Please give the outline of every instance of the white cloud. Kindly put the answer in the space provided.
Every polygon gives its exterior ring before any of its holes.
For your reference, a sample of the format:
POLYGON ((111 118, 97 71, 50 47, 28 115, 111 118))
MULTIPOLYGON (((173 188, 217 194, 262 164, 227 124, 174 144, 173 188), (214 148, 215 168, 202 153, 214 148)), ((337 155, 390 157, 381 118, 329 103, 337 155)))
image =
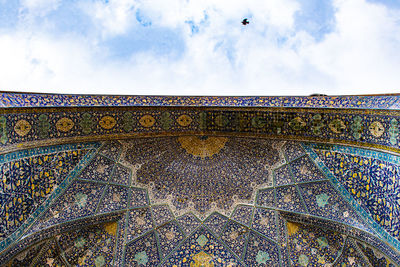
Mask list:
MULTIPOLYGON (((177 30, 182 34, 186 48, 180 57, 173 59, 154 54, 151 50, 134 54, 131 58, 114 60, 105 56, 101 46, 93 45, 98 42, 95 35, 87 37, 74 34, 57 37, 45 31, 33 34, 21 29, 14 33, 0 35, 0 89, 5 90, 40 91, 66 93, 127 94, 254 95, 307 95, 315 92, 332 94, 394 93, 399 89, 400 77, 397 73, 400 68, 400 38, 399 11, 391 10, 382 5, 371 4, 361 0, 335 0, 335 27, 333 32, 326 34, 322 41, 317 41, 305 31, 295 31, 294 18, 301 5, 294 0, 248 1, 200 1, 162 0, 146 1, 112 0, 107 4, 100 2, 89 2, 81 5, 100 31, 101 38, 106 39, 111 36, 125 34, 135 27, 140 27, 134 17, 137 10, 152 21, 154 27, 163 27, 177 30), (197 34, 192 34, 185 21, 191 20, 201 28, 197 34), (245 27, 240 24, 241 18, 251 16, 249 25, 245 27), (286 42, 276 42, 280 38, 287 38, 286 42), (208 17, 207 22, 200 25, 205 19, 205 13, 208 17)), ((38 8, 45 0, 30 1, 31 9, 38 8)), ((54 10, 57 1, 52 1, 54 10)))
POLYGON ((115 0, 113 1, 109 1, 108 3, 100 1, 88 2, 83 2, 81 5, 82 9, 93 19, 94 24, 98 26, 104 36, 111 36, 119 34, 123 34, 131 27, 135 20, 135 6, 137 5, 136 1, 132 0, 115 0))
POLYGON ((29 13, 34 16, 44 16, 51 11, 56 10, 59 5, 61 1, 62 0, 21 0, 21 9, 27 9, 28 13, 29 13))

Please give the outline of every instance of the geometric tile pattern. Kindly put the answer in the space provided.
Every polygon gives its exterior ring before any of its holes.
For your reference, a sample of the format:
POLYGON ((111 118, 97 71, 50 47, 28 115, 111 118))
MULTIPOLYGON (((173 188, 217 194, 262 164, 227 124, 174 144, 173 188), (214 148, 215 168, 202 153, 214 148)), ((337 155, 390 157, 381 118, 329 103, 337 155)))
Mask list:
POLYGON ((30 248, 20 253, 9 262, 7 266, 95 266, 111 266, 113 259, 113 253, 115 245, 116 228, 117 222, 112 222, 103 224, 85 227, 75 231, 65 232, 53 237, 30 248))
POLYGON ((18 253, 7 256, 0 252, 0 263, 18 267, 19 262, 34 262, 41 266, 47 264, 105 266, 275 266, 287 266, 289 260, 293 266, 325 266, 356 263, 367 266, 385 263, 395 266, 400 260, 400 255, 387 246, 379 246, 380 237, 352 204, 345 199, 300 143, 291 142, 284 144, 277 141, 227 137, 214 139, 207 137, 190 138, 190 146, 174 137, 105 142, 78 171, 72 181, 56 200, 52 202, 25 234, 24 239, 43 233, 43 237, 32 241, 31 248, 21 247, 18 253), (216 204, 204 204, 211 212, 202 214, 193 203, 181 208, 172 200, 176 191, 169 191, 165 188, 171 180, 180 185, 179 198, 198 198, 200 204, 215 197, 216 203, 223 198, 233 201, 230 208, 224 209, 216 204), (98 216, 107 216, 117 213, 122 213, 121 219, 83 227, 74 231, 51 232, 53 226, 64 227, 77 220, 85 221, 98 216), (208 187, 203 183, 199 192, 192 183, 196 172, 209 176, 208 187), (226 186, 234 184, 239 176, 244 177, 249 181, 242 180, 236 195, 231 196, 230 189, 224 194, 222 185, 226 186), (316 226, 286 218, 286 212, 295 218, 303 215, 322 223, 316 226), (321 227, 325 223, 336 225, 340 228, 321 227), (364 240, 378 240, 373 244, 359 241, 364 240), (172 173, 180 179, 170 180, 172 173), (191 189, 202 194, 190 194, 191 189), (53 234, 45 237, 46 230, 53 234), (244 152, 245 146, 252 152, 244 152), (237 198, 241 194, 247 198, 237 198), (303 165, 308 171, 301 170, 303 165))
POLYGON ((336 260, 335 264, 337 264, 337 266, 363 266, 361 267, 371 266, 368 262, 368 261, 363 254, 358 248, 355 243, 351 238, 347 238, 346 243, 339 258, 336 260))
POLYGON ((352 153, 347 153, 339 151, 320 149, 314 149, 315 152, 336 178, 351 195, 372 217, 384 230, 400 241, 400 164, 396 164, 369 156, 358 155, 356 150, 352 153))
POLYGON ((344 238, 341 234, 320 228, 316 227, 303 225, 292 222, 287 222, 288 236, 288 242, 291 260, 295 266, 327 266, 324 264, 333 264, 340 253, 340 251, 344 243, 344 238))
POLYGON ((394 267, 395 265, 392 261, 379 251, 363 242, 357 241, 356 242, 359 248, 372 266, 383 266, 394 267))
POLYGON ((37 209, 58 186, 78 163, 83 156, 87 153, 87 150, 78 149, 40 155, 7 162, 0 165, 0 216, 3 220, 0 220, 0 241, 19 227, 33 211, 37 209))
POLYGON ((228 214, 234 203, 234 198, 250 203, 257 187, 272 185, 271 168, 279 161, 278 150, 273 147, 280 143, 269 140, 261 140, 237 138, 184 136, 186 137, 174 137, 134 139, 129 142, 130 147, 126 152, 124 160, 132 166, 141 165, 136 172, 136 183, 140 186, 147 186, 154 198, 167 202, 172 197, 170 204, 178 211, 185 211, 193 205, 192 211, 200 216, 204 216, 217 210, 221 210, 228 214), (191 177, 191 179, 184 179, 184 177, 191 177))
POLYGON ((320 182, 310 183, 304 184, 300 184, 299 187, 303 197, 304 201, 309 213, 318 216, 327 218, 345 223, 368 231, 369 228, 365 224, 361 218, 352 208, 340 195, 334 188, 332 184, 328 181, 324 181, 320 182))

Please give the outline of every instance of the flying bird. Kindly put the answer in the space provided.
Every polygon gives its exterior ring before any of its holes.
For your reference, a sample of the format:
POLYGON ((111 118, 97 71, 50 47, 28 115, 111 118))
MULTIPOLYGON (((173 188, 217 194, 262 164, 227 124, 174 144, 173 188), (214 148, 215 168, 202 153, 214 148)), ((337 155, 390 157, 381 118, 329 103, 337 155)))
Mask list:
POLYGON ((243 18, 242 24, 245 25, 249 24, 249 22, 247 18, 245 18, 244 20, 243 18))

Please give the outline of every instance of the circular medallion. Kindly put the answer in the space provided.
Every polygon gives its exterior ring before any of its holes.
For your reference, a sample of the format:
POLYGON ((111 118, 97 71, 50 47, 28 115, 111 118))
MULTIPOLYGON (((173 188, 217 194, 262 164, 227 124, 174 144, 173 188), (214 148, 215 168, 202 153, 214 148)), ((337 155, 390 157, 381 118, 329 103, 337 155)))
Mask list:
POLYGON ((177 121, 180 126, 184 127, 189 126, 192 121, 192 118, 190 116, 186 115, 182 115, 178 117, 177 121))
POLYGON ((24 136, 28 134, 32 127, 30 123, 27 121, 22 119, 17 122, 14 127, 15 132, 20 136, 24 136))
POLYGON ((108 116, 104 116, 99 122, 100 126, 103 128, 108 130, 113 128, 116 124, 116 121, 114 117, 108 116))
POLYGON ((385 130, 385 129, 381 122, 377 121, 375 121, 369 126, 369 130, 371 134, 375 137, 381 137, 383 134, 385 130))
POLYGON ((66 132, 70 131, 73 127, 74 126, 74 122, 70 119, 65 117, 57 121, 56 125, 56 129, 62 132, 66 132))
POLYGON ((155 118, 153 116, 149 115, 144 115, 144 116, 140 118, 139 122, 142 126, 147 128, 153 126, 155 123, 155 118))

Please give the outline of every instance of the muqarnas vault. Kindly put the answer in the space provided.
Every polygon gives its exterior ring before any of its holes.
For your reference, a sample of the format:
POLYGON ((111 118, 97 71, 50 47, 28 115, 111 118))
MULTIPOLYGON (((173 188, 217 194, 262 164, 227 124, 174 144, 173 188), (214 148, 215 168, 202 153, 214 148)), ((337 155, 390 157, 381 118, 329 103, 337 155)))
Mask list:
POLYGON ((392 95, 385 96, 245 97, 100 96, 5 93, 0 93, 0 265, 5 266, 400 266, 400 148, 399 144, 400 96, 392 95))

